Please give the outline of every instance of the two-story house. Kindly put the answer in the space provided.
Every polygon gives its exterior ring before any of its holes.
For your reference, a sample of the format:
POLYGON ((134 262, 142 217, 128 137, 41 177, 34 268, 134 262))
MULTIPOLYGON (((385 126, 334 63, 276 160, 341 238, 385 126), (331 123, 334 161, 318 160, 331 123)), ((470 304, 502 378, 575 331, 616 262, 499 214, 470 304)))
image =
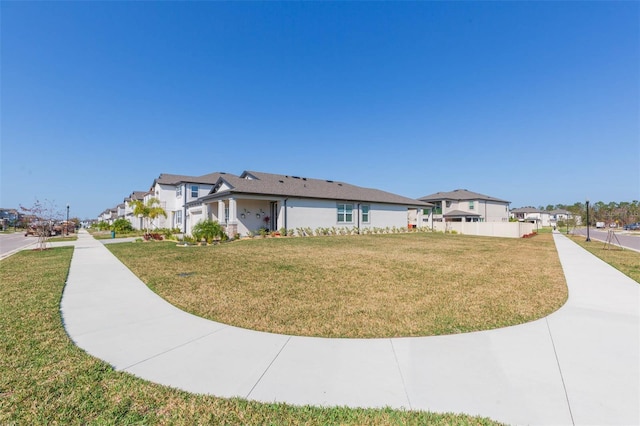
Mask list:
POLYGON ((539 209, 532 207, 523 207, 511 210, 511 217, 518 220, 518 221, 535 223, 539 226, 543 227, 547 227, 552 225, 552 217, 551 212, 539 209))
POLYGON ((124 218, 128 220, 132 225, 133 229, 142 229, 143 227, 142 218, 136 217, 133 214, 134 207, 133 205, 134 201, 143 201, 146 194, 146 192, 142 191, 133 191, 128 197, 124 198, 124 206, 125 204, 124 213, 124 218))
POLYGON ((203 196, 207 195, 221 176, 226 175, 224 172, 216 172, 200 176, 191 176, 168 174, 162 173, 153 182, 149 190, 144 197, 145 202, 152 198, 157 198, 168 217, 159 217, 151 223, 147 224, 149 228, 178 228, 182 233, 186 232, 187 203, 194 201, 203 196))
POLYGON ((426 202, 436 205, 433 209, 433 221, 438 222, 508 222, 509 218, 509 201, 474 192, 464 189, 458 189, 448 192, 439 192, 419 198, 420 201, 426 202))

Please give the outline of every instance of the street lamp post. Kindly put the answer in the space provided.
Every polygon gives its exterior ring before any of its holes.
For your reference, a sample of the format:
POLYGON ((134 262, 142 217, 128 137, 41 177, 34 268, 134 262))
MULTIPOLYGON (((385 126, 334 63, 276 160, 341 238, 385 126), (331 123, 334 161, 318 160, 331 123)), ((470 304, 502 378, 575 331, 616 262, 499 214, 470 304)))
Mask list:
POLYGON ((68 236, 69 217, 69 210, 70 206, 68 203, 66 207, 67 215, 65 229, 65 234, 68 236))
POLYGON ((590 242, 591 241, 590 237, 589 228, 589 201, 587 198, 586 203, 586 212, 587 230, 587 235, 586 242, 590 242))

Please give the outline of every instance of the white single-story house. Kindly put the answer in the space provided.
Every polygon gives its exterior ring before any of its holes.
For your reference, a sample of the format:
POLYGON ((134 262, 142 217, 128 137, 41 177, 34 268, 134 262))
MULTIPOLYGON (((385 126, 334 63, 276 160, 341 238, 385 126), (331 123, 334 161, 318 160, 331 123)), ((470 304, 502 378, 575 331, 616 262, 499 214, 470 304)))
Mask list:
MULTIPOLYGON (((357 233, 364 228, 407 228, 409 210, 418 210, 420 215, 431 204, 380 190, 360 187, 336 181, 250 171, 245 171, 240 176, 221 174, 208 194, 186 203, 186 233, 190 233, 193 226, 202 220, 211 219, 221 223, 230 237, 237 235, 243 236, 263 228, 272 231, 283 229, 289 230, 327 228, 346 228, 357 233)), ((423 223, 421 216, 419 223, 423 223)))
POLYGON ((522 208, 518 208, 511 210, 511 217, 519 221, 535 223, 539 226, 545 227, 552 226, 552 214, 548 211, 542 210, 532 207, 524 207, 522 208))
POLYGON ((448 192, 439 192, 419 198, 420 201, 426 202, 434 204, 433 219, 434 222, 508 222, 509 218, 509 206, 510 202, 493 197, 463 189, 458 189, 448 192))

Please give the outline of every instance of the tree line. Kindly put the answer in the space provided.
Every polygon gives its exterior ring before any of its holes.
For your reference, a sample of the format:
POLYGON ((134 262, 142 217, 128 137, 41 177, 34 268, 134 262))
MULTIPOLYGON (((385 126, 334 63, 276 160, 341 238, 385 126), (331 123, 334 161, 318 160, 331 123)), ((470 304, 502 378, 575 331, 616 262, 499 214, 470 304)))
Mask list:
MULTIPOLYGON (((640 221, 640 201, 634 200, 630 202, 612 202, 606 203, 599 201, 593 203, 589 202, 589 220, 590 224, 597 222, 615 223, 619 225, 623 225, 640 221)), ((582 223, 586 224, 586 202, 577 202, 571 205, 559 204, 554 205, 540 206, 539 209, 548 211, 557 210, 566 210, 570 212, 575 216, 580 216, 582 219, 582 223)))

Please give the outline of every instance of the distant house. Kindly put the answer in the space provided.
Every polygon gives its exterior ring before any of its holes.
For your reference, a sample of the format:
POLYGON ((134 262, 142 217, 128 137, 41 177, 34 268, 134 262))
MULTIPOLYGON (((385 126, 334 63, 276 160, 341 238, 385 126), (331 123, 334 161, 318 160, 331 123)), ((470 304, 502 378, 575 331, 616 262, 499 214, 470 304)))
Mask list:
POLYGON ((509 218, 509 206, 510 202, 497 198, 463 189, 458 189, 448 192, 439 192, 419 198, 420 201, 426 202, 434 204, 433 217, 433 222, 508 222, 509 218))
POLYGON ((158 199, 161 206, 167 214, 167 218, 159 217, 152 223, 146 224, 151 228, 177 228, 183 233, 187 231, 186 224, 187 204, 198 199, 203 196, 207 195, 221 176, 226 174, 222 172, 216 172, 200 176, 191 176, 168 174, 161 174, 153 182, 149 190, 144 197, 145 202, 154 197, 158 199))
POLYGON ((380 190, 360 187, 346 183, 336 181, 250 171, 245 171, 239 176, 221 173, 209 193, 186 202, 186 232, 190 233, 192 226, 204 219, 212 219, 222 224, 229 236, 244 235, 262 228, 272 231, 281 229, 318 228, 347 228, 352 231, 367 228, 384 228, 389 227, 406 228, 408 224, 408 210, 417 208, 421 212, 432 204, 380 190))
POLYGON ((521 208, 511 209, 511 217, 519 221, 535 223, 539 226, 545 227, 552 226, 552 217, 551 212, 543 210, 538 209, 533 207, 525 207, 521 208))
POLYGON ((549 212, 551 216, 550 220, 552 225, 557 225, 558 221, 564 222, 569 221, 577 225, 581 225, 581 218, 579 215, 575 215, 571 212, 567 210, 561 209, 557 209, 549 212))
POLYGON ((117 217, 118 207, 113 207, 115 208, 109 208, 104 210, 98 217, 98 221, 101 222, 105 222, 109 224, 113 223, 117 217))
POLYGON ((7 208, 0 208, 0 221, 2 221, 2 226, 4 230, 7 227, 17 225, 20 220, 21 216, 17 209, 7 208))
POLYGON ((143 202, 147 192, 143 191, 133 191, 128 197, 124 198, 124 203, 125 207, 123 213, 123 217, 129 221, 134 229, 142 229, 143 227, 142 218, 134 217, 133 212, 134 208, 133 204, 135 201, 139 201, 143 202))

